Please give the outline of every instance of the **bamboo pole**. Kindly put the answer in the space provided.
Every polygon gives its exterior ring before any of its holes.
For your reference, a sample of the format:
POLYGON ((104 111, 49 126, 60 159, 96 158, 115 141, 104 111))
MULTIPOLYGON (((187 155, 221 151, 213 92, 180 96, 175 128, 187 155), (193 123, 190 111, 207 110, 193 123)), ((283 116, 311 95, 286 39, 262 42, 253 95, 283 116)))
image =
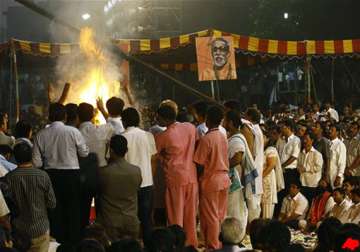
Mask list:
POLYGON ((11 45, 10 43, 11 49, 11 56, 13 67, 13 74, 15 85, 15 97, 16 107, 15 116, 16 122, 18 122, 20 118, 20 105, 19 86, 19 79, 17 63, 17 58, 16 51, 13 40, 11 40, 11 45))

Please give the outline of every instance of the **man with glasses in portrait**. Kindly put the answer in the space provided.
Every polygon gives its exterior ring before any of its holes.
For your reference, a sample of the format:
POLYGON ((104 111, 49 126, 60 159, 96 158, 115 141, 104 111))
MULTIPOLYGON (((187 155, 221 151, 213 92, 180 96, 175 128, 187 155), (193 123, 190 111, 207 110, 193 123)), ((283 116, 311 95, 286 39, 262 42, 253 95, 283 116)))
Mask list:
POLYGON ((216 38, 208 45, 211 46, 212 65, 211 67, 207 68, 201 73, 200 80, 225 80, 236 79, 236 70, 235 66, 231 64, 230 59, 231 54, 230 49, 230 45, 229 41, 228 41, 223 38, 216 38))

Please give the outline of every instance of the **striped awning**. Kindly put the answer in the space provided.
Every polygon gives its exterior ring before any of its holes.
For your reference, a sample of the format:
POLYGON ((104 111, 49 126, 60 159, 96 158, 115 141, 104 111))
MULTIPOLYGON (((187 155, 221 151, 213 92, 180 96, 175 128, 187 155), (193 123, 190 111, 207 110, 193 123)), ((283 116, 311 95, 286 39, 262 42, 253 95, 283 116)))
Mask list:
POLYGON ((77 44, 63 43, 42 43, 20 40, 12 39, 13 43, 16 50, 26 54, 29 54, 37 56, 46 56, 57 57, 63 55, 69 54, 71 53, 79 50, 79 45, 77 44))
MULTIPOLYGON (((224 36, 232 36, 234 40, 234 47, 239 52, 257 55, 266 55, 274 57, 285 57, 289 58, 309 56, 322 56, 326 57, 331 56, 338 56, 360 54, 360 39, 328 40, 285 41, 281 40, 265 39, 255 37, 239 35, 211 29, 206 30, 194 33, 181 35, 176 37, 169 37, 157 39, 138 39, 134 40, 122 39, 113 41, 114 45, 134 55, 143 54, 162 53, 170 50, 174 50, 181 47, 186 47, 192 44, 194 48, 196 37, 211 36, 219 37, 224 36)), ((24 53, 35 55, 56 57, 61 55, 68 54, 79 49, 78 44, 56 43, 42 43, 13 39, 14 45, 16 49, 24 53)), ((195 54, 195 49, 189 53, 195 54)), ((0 50, 4 47, 0 44, 0 50)))
POLYGON ((316 40, 296 41, 289 41, 266 39, 229 33, 217 30, 206 30, 200 32, 173 37, 163 38, 156 40, 145 39, 135 40, 116 40, 115 43, 120 46, 129 48, 129 52, 133 54, 144 53, 152 53, 164 50, 175 49, 181 46, 185 46, 196 43, 194 38, 204 36, 213 36, 217 37, 228 36, 233 36, 234 48, 246 52, 262 54, 275 55, 292 57, 299 56, 297 57, 316 55, 338 55, 360 53, 360 39, 336 40, 324 40, 320 41, 316 40))

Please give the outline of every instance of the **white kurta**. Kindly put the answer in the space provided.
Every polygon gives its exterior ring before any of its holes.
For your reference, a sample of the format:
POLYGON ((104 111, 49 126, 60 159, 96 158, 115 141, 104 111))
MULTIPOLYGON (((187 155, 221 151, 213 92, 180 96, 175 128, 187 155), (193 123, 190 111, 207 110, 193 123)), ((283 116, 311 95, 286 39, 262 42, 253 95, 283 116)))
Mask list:
POLYGON ((263 178, 262 173, 263 175, 264 153, 264 139, 262 131, 259 125, 257 124, 254 125, 250 123, 246 125, 248 125, 252 132, 254 136, 254 163, 258 173, 258 177, 255 178, 255 190, 256 194, 251 197, 247 199, 248 213, 248 218, 249 224, 253 220, 259 218, 261 213, 261 197, 263 193, 263 178))
POLYGON ((322 176, 323 159, 321 153, 316 150, 316 149, 312 147, 310 151, 306 153, 305 149, 302 150, 299 156, 298 161, 298 167, 300 170, 300 180, 302 184, 302 186, 316 188, 322 176), (306 170, 301 170, 303 168, 306 170))
POLYGON ((335 204, 331 211, 330 212, 329 216, 332 217, 334 217, 341 221, 343 224, 348 222, 349 210, 352 205, 352 202, 345 199, 339 204, 335 204))
MULTIPOLYGON (((273 204, 274 204, 278 203, 277 194, 277 186, 275 168, 267 175, 267 176, 263 178, 263 186, 264 190, 262 198, 262 203, 273 204)), ((265 151, 265 164, 267 158, 273 158, 277 159, 277 164, 278 162, 279 156, 275 147, 269 146, 265 151)))
POLYGON ((351 223, 358 225, 360 224, 360 203, 358 203, 353 205, 352 205, 349 210, 348 218, 348 222, 351 223))
MULTIPOLYGON (((229 193, 228 200, 227 217, 232 217, 236 218, 240 221, 242 229, 244 233, 246 228, 248 216, 248 211, 245 200, 244 196, 243 187, 231 193, 229 193)), ((238 135, 242 134, 236 134, 228 139, 229 144, 228 147, 228 158, 231 159, 236 153, 240 152, 244 153, 246 148, 246 147, 238 135)), ((240 164, 235 167, 236 176, 240 177, 238 174, 242 172, 240 164)))
MULTIPOLYGON (((273 217, 274 207, 277 202, 276 178, 275 173, 275 169, 272 169, 270 173, 267 176, 263 177, 263 184, 262 205, 262 218, 266 219, 270 219, 273 217)), ((264 161, 265 165, 268 158, 277 158, 276 151, 277 150, 273 147, 268 147, 265 151, 265 163, 264 161)))
POLYGON ((346 148, 344 144, 340 139, 336 138, 337 139, 332 140, 330 146, 330 162, 329 175, 330 185, 334 188, 335 188, 334 183, 337 176, 341 177, 341 183, 339 187, 343 186, 342 185, 343 178, 346 165, 346 148))

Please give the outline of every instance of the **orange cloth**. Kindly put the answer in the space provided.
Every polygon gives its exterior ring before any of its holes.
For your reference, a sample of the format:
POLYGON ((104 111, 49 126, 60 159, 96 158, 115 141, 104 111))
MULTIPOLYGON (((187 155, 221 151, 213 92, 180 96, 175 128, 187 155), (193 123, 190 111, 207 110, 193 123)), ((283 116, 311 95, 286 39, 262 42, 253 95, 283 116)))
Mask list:
POLYGON ((221 248, 221 243, 219 240, 220 228, 221 222, 225 219, 227 208, 228 191, 229 190, 225 189, 220 191, 200 193, 200 220, 201 230, 204 236, 206 248, 208 250, 218 249, 221 248))
POLYGON ((196 208, 198 201, 198 184, 189 184, 184 186, 175 186, 167 187, 165 195, 165 199, 166 207, 168 218, 169 225, 174 225, 176 224, 184 228, 187 238, 186 245, 191 245, 197 247, 198 244, 196 230, 196 208))
POLYGON ((226 216, 227 206, 228 189, 230 185, 230 179, 228 174, 229 168, 229 163, 227 155, 227 151, 228 147, 227 140, 221 132, 217 129, 211 129, 205 136, 200 139, 195 153, 194 160, 197 164, 204 166, 204 171, 200 178, 200 200, 199 204, 200 212, 200 218, 201 230, 204 236, 206 248, 211 250, 220 248, 221 245, 219 239, 220 229, 220 225, 226 216))
POLYGON ((168 185, 185 185, 195 183, 197 183, 196 167, 193 161, 193 157, 195 149, 196 133, 196 127, 189 123, 176 123, 171 124, 164 132, 155 135, 156 146, 161 160, 163 164, 166 183, 168 185))
POLYGON ((197 246, 196 227, 196 209, 198 201, 198 188, 196 167, 193 161, 193 157, 195 149, 196 133, 196 129, 191 123, 178 123, 176 122, 168 127, 164 132, 155 135, 155 139, 158 152, 164 168, 166 186, 165 201, 169 225, 177 224, 183 227, 186 233, 188 245, 197 246))

